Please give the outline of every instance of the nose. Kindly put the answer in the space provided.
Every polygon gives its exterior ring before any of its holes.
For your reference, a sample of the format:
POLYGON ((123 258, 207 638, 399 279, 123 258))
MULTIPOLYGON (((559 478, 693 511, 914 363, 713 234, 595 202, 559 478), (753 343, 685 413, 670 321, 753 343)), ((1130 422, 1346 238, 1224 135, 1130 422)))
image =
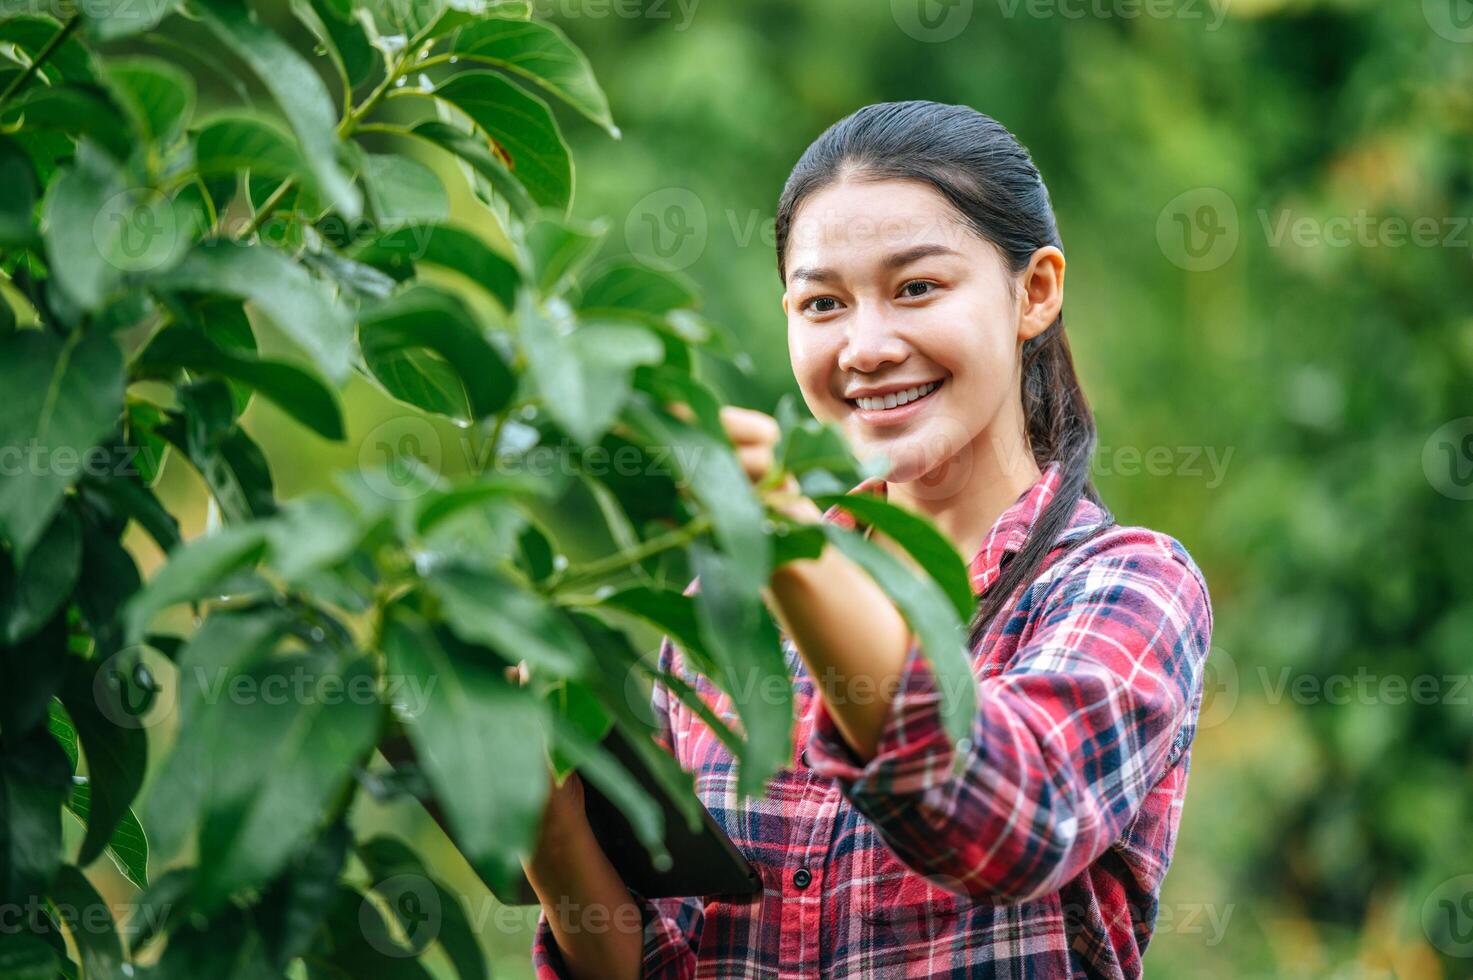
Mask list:
POLYGON ((838 366, 842 371, 865 374, 872 373, 886 364, 899 364, 908 356, 908 348, 904 341, 895 334, 882 311, 870 306, 861 305, 851 317, 847 318, 845 343, 838 356, 838 366))

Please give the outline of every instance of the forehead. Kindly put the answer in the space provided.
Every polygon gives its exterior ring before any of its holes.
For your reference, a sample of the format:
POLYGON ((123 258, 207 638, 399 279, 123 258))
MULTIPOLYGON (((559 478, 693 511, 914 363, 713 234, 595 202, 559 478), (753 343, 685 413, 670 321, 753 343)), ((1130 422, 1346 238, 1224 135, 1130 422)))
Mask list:
POLYGON ((859 267, 901 250, 921 245, 942 245, 969 256, 986 248, 946 198, 925 182, 902 180, 865 181, 846 179, 822 188, 802 203, 792 224, 787 245, 787 266, 791 269, 814 266, 848 267, 851 272, 861 271, 859 267))

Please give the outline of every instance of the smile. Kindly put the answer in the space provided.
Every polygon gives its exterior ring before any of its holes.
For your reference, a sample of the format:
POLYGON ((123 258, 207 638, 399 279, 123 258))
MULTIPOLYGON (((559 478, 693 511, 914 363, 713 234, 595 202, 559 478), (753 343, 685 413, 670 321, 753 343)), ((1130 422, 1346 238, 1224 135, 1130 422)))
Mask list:
POLYGON ((856 418, 867 425, 876 426, 889 426, 898 425, 906 422, 925 408, 925 404, 944 383, 944 378, 905 389, 880 395, 863 396, 847 400, 854 409, 856 418))
POLYGON ((848 400, 862 410, 875 411, 891 410, 922 399, 940 387, 941 381, 933 381, 928 383, 881 396, 861 397, 848 400))

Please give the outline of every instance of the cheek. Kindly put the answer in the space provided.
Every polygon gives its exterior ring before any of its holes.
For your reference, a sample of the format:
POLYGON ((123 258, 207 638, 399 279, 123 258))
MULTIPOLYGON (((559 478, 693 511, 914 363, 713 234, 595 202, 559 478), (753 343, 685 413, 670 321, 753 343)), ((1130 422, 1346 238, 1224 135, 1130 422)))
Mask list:
POLYGON ((834 417, 836 407, 831 388, 831 381, 838 353, 823 335, 815 331, 790 328, 787 336, 792 370, 810 412, 822 422, 834 417))

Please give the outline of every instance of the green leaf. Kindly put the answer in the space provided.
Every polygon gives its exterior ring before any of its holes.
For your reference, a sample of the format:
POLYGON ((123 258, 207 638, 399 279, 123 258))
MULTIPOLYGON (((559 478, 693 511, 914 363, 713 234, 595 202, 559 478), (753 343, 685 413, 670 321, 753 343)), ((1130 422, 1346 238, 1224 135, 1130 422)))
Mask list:
MULTIPOLYGON (((32 217, 38 189, 37 180, 28 155, 18 142, 6 136, 0 136, 0 244, 9 245, 28 243, 35 237, 32 217)), ((13 312, 10 317, 13 322, 13 312)))
POLYGON ((214 34, 257 75, 283 111, 300 144, 315 177, 315 183, 342 218, 351 223, 361 217, 362 197, 339 163, 340 142, 337 135, 338 118, 330 96, 313 67, 284 40, 256 19, 247 6, 230 0, 195 0, 195 7, 214 34))
POLYGON ((131 968, 125 966, 123 950, 109 906, 77 867, 66 865, 59 869, 48 895, 71 936, 80 954, 83 976, 88 980, 120 980, 131 975, 131 968))
POLYGON ((529 224, 524 233, 525 246, 536 278, 539 292, 545 296, 559 294, 567 284, 591 258, 607 233, 608 222, 602 219, 592 222, 577 222, 555 218, 542 218, 529 224))
POLYGON ((168 552, 180 543, 178 521, 167 511, 154 493, 135 478, 121 469, 116 469, 105 477, 85 477, 83 483, 84 487, 106 501, 116 513, 126 515, 146 530, 163 551, 168 552))
POLYGON ((84 454, 113 428, 123 407, 123 359, 115 343, 107 336, 78 333, 65 340, 40 330, 19 330, 0 338, 0 388, 8 394, 0 405, 0 444, 36 453, 30 463, 0 482, 0 534, 11 541, 13 559, 22 563, 51 522, 64 493, 80 475, 84 454))
POLYGON ((293 135, 269 117, 242 111, 232 111, 214 115, 200 127, 195 135, 195 157, 197 170, 204 177, 231 176, 247 170, 253 178, 278 181, 292 177, 312 179, 293 135))
POLYGON ((969 621, 975 610, 976 598, 972 590, 967 565, 946 537, 926 518, 870 494, 853 493, 816 496, 814 502, 824 508, 837 506, 853 515, 859 523, 873 526, 899 544, 940 587, 952 604, 960 621, 969 621))
MULTIPOLYGON (((45 132, 66 134, 74 139, 89 141, 95 151, 106 150, 105 158, 120 162, 129 159, 133 138, 125 116, 115 104, 105 88, 90 82, 75 82, 52 87, 32 85, 0 110, 0 124, 13 131, 24 129, 23 142, 45 132)), ((66 154, 53 152, 46 155, 52 160, 66 154)))
POLYGON ((933 579, 916 574, 896 556, 860 535, 833 524, 825 524, 823 529, 830 541, 871 576, 890 597, 910 625, 935 673, 942 693, 941 708, 942 720, 950 739, 959 740, 969 737, 977 710, 976 685, 964 622, 945 592, 933 579))
POLYGON ((517 474, 496 475, 427 494, 420 499, 415 516, 415 530, 421 534, 427 533, 441 522, 468 508, 490 501, 504 501, 513 499, 538 497, 548 499, 554 496, 550 483, 538 477, 517 474))
MULTIPOLYGON (((168 944, 147 980, 199 980, 207 977, 211 980, 281 980, 282 975, 269 961, 267 947, 254 925, 247 910, 232 906, 206 922, 188 918, 171 933, 168 944)), ((341 936, 355 935, 343 930, 341 936)))
MULTIPOLYGON (((209 792, 213 773, 210 760, 217 749, 223 753, 235 735, 228 730, 231 702, 219 700, 233 676, 246 676, 251 668, 272 653, 291 622, 289 615, 278 608, 216 612, 209 616, 177 657, 179 684, 177 710, 180 732, 169 755, 164 760, 144 802, 143 813, 155 854, 166 860, 174 856, 200 819, 209 792)), ((167 876, 155 883, 155 889, 164 887, 167 876)))
POLYGON ((180 133, 193 112, 195 89, 193 79, 179 68, 158 59, 134 57, 130 58, 110 58, 103 64, 103 79, 115 100, 127 114, 140 137, 160 148, 169 146, 180 133))
POLYGON ((656 271, 633 259, 620 259, 603 268, 583 286, 576 305, 583 316, 635 312, 661 318, 672 310, 693 307, 698 303, 694 290, 684 278, 671 273, 656 271))
POLYGON ((502 662, 457 644, 451 649, 419 618, 399 608, 385 624, 383 644, 391 674, 412 682, 422 695, 416 704, 405 704, 406 726, 420 763, 449 822, 457 847, 492 887, 507 887, 521 871, 518 857, 531 855, 550 784, 545 758, 545 708, 532 692, 507 682, 502 662), (483 772, 486 778, 468 779, 466 773, 483 772), (486 760, 496 760, 492 770, 485 770, 486 760))
POLYGON ((126 616, 128 642, 139 642, 155 613, 177 603, 196 600, 211 594, 234 573, 254 566, 266 549, 265 531, 258 526, 238 525, 224 528, 181 546, 140 592, 127 604, 126 616))
POLYGON ((748 744, 737 779, 740 794, 762 793, 768 779, 792 757, 793 688, 780 634, 767 613, 759 593, 744 584, 733 570, 734 560, 697 542, 691 546, 692 570, 700 581, 695 596, 696 612, 706 647, 720 670, 721 687, 728 693, 741 719, 748 744))
POLYGON ((346 11, 340 12, 330 0, 291 0, 291 8, 296 16, 324 48, 334 64, 344 89, 349 92, 364 83, 382 68, 382 56, 369 40, 361 24, 354 16, 351 3, 346 11))
POLYGON ((311 372, 287 363, 238 354, 217 345, 201 329, 178 324, 167 327, 152 337, 135 362, 135 370, 144 376, 167 377, 182 369, 214 375, 249 386, 301 423, 327 439, 340 440, 345 436, 341 411, 333 391, 311 372))
MULTIPOLYGON (((64 25, 52 17, 27 15, 12 16, 14 8, 8 6, 5 10, 6 19, 0 22, 0 41, 14 44, 32 61, 53 42, 64 25)), ((89 81, 95 78, 92 53, 72 34, 55 47, 40 68, 41 75, 54 83, 61 81, 89 81)))
POLYGON ((283 873, 264 890, 255 912, 261 935, 271 953, 272 962, 281 970, 309 949, 319 926, 336 896, 338 878, 344 867, 352 834, 344 821, 337 821, 311 840, 294 855, 283 873))
POLYGON ((6 645, 16 644, 33 634, 48 622, 69 596, 80 572, 81 552, 81 531, 76 515, 64 506, 56 515, 40 542, 20 568, 13 568, 9 554, 0 556, 0 578, 14 577, 9 587, 0 593, 0 635, 6 645))
POLYGON ((402 281, 413 275, 416 266, 421 263, 439 266, 461 274, 471 282, 487 291, 507 311, 514 307, 517 287, 521 280, 521 273, 513 263, 491 249, 481 238, 470 231, 452 226, 431 224, 404 228, 391 232, 365 243, 354 251, 354 258, 384 271, 402 281))
POLYGON ((393 230, 408 225, 443 222, 449 215, 449 198, 439 178, 429 167, 410 157, 401 155, 364 153, 363 158, 363 178, 375 222, 383 230, 393 230))
MULTIPOLYGON (((453 295, 432 287, 418 286, 365 309, 360 315, 359 341, 371 369, 388 355, 410 350, 429 350, 439 357, 455 374, 464 391, 464 403, 469 414, 456 413, 456 417, 481 418, 504 410, 516 393, 516 378, 495 348, 482 336, 471 313, 453 295)), ((412 399, 423 396, 394 375, 385 376, 374 373, 394 396, 437 412, 446 405, 428 398, 425 405, 412 399)))
POLYGON ((643 586, 635 586, 601 597, 600 606, 614 609, 640 618, 654 625, 678 644, 695 670, 708 676, 716 677, 717 669, 701 635, 693 597, 676 590, 643 586))
POLYGON ((166 16, 179 6, 180 0, 119 0, 115 3, 92 5, 83 5, 81 9, 85 17, 89 36, 99 41, 112 41, 152 30, 166 16))
POLYGON ((58 653, 65 648, 67 641, 66 617, 62 613, 44 624, 42 628, 25 640, 17 643, 0 643, 0 676, 6 677, 6 683, 0 686, 0 729, 9 735, 27 732, 47 721, 50 701, 59 690, 66 674, 66 659, 58 653))
POLYGON ((21 901, 43 894, 59 868, 62 846, 60 812, 70 788, 70 768, 66 755, 47 729, 37 727, 27 734, 14 737, 6 735, 4 752, 0 754, 0 893, 10 901, 21 901))
POLYGON ((505 203, 510 215, 524 222, 537 211, 538 205, 523 183, 491 149, 485 137, 473 135, 446 123, 431 121, 416 125, 409 133, 452 154, 485 179, 505 203))
POLYGON ((311 974, 313 980, 332 978, 373 978, 377 980, 430 980, 430 975, 414 956, 414 950, 401 946, 391 935, 377 905, 351 887, 340 883, 335 900, 329 905, 326 925, 318 934, 318 943, 306 958, 317 966, 311 974))
POLYGON ((544 22, 491 17, 463 27, 449 50, 461 60, 490 63, 530 80, 567 103, 616 138, 621 135, 610 114, 607 98, 598 84, 587 58, 557 27, 544 22))
POLYGON ((124 195, 126 189, 123 176, 114 163, 85 140, 78 147, 75 166, 63 169, 53 182, 43 207, 47 262, 59 291, 86 310, 96 309, 121 278, 121 268, 108 260, 115 240, 104 213, 109 204, 124 195))
POLYGON ((546 103, 493 72, 461 72, 452 76, 434 90, 435 95, 457 107, 494 140, 510 159, 512 172, 538 204, 565 212, 572 197, 573 167, 568 148, 546 103))
POLYGON ((80 741, 87 767, 90 792, 88 826, 77 860, 80 865, 90 864, 103 852, 140 789, 147 766, 147 736, 124 701, 119 672, 111 659, 100 664, 73 658, 60 697, 80 741))
POLYGON ((366 866, 378 892, 396 917, 412 948, 422 948, 420 927, 433 924, 436 928, 422 930, 428 937, 438 939, 461 980, 489 977, 488 967, 475 931, 466 915, 461 899, 431 876, 421 861, 407 845, 397 839, 381 836, 357 846, 357 854, 366 866), (438 922, 425 923, 415 913, 424 911, 421 906, 431 895, 438 900, 438 922), (406 896, 411 896, 418 901, 405 901, 406 896))
POLYGON ((58 975, 60 961, 56 950, 44 940, 31 933, 8 929, 4 934, 0 934, 0 975, 9 980, 54 980, 58 975))
POLYGON ((736 575, 739 586, 754 592, 767 584, 771 568, 771 542, 766 532, 764 510, 728 442, 650 406, 639 398, 627 403, 624 416, 645 444, 667 447, 690 490, 710 517, 717 542, 733 560, 727 570, 736 575))
POLYGON ((650 332, 634 324, 596 323, 575 325, 566 304, 556 300, 540 308, 525 289, 518 304, 517 317, 520 339, 527 356, 530 372, 552 418, 580 444, 596 444, 613 422, 627 398, 635 366, 660 362, 664 348, 650 332))
POLYGON ((274 876, 286 865, 299 841, 321 822, 328 807, 337 800, 377 738, 381 714, 375 677, 367 658, 355 659, 339 671, 319 666, 315 657, 284 657, 257 666, 249 675, 259 696, 240 699, 225 711, 213 710, 229 732, 251 746, 251 760, 242 760, 213 780, 200 833, 200 852, 211 856, 196 872, 195 897, 200 909, 208 914, 242 888, 254 886, 274 876), (276 677, 304 693, 281 703, 267 694, 276 677))
MULTIPOLYGON (((130 808, 123 815, 107 844, 106 852, 120 872, 139 888, 146 888, 148 884, 147 864, 148 860, 148 846, 147 837, 135 813, 130 808)), ((90 784, 83 782, 74 785, 66 807, 85 827, 88 822, 90 811, 90 784)))
POLYGON ((201 245, 190 251, 174 269, 156 280, 157 288, 228 296, 249 302, 309 354, 321 372, 335 384, 345 381, 349 371, 352 346, 352 316, 321 282, 312 278, 297 264, 275 249, 222 242, 201 245))
POLYGON ((171 412, 169 422, 157 430, 183 452, 205 481, 228 522, 237 523, 256 517, 270 516, 276 512, 273 483, 268 465, 261 448, 235 423, 231 391, 219 379, 206 379, 176 389, 183 412, 171 412))
POLYGON ((264 524, 270 544, 270 563, 288 583, 301 582, 313 573, 342 561, 350 554, 362 536, 364 530, 355 514, 337 498, 323 492, 295 499, 286 504, 277 516, 264 524))
POLYGON ((545 670, 559 677, 579 677, 591 666, 591 653, 563 614, 544 598, 530 592, 505 575, 491 570, 452 567, 437 569, 424 580, 430 592, 440 600, 446 620, 457 635, 467 642, 485 645, 497 651, 511 663, 526 659, 533 670, 545 670))

